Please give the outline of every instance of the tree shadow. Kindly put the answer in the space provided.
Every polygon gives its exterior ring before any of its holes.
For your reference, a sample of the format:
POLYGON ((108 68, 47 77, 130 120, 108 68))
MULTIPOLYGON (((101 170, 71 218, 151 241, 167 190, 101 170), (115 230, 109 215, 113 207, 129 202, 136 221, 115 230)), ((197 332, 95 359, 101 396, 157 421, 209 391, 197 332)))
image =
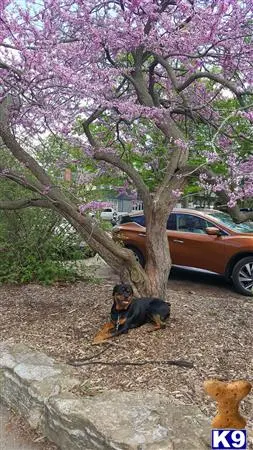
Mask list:
POLYGON ((236 293, 233 288, 232 283, 230 283, 221 275, 206 271, 203 271, 199 269, 173 266, 175 267, 172 267, 169 279, 169 285, 175 284, 178 285, 178 284, 187 285, 188 288, 193 289, 197 289, 205 287, 209 289, 209 288, 214 290, 218 288, 222 288, 226 293, 233 292, 235 295, 236 293))

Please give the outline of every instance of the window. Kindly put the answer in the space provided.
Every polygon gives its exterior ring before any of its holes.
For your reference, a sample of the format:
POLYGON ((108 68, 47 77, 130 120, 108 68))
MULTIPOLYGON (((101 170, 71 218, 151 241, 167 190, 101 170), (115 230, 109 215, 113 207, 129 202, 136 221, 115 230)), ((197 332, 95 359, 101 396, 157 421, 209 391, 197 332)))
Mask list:
POLYGON ((170 215, 167 222, 167 230, 176 230, 176 214, 170 214, 170 215))
POLYGON ((132 218, 128 215, 123 215, 125 216, 121 216, 119 220, 119 224, 122 224, 132 222, 132 218))
POLYGON ((235 223, 229 214, 221 212, 217 212, 215 211, 211 213, 208 214, 212 216, 216 219, 216 220, 222 224, 223 224, 234 231, 244 233, 253 233, 253 223, 249 221, 244 223, 238 224, 235 223))
MULTIPOLYGON (((168 219, 167 224, 167 229, 170 230, 176 230, 176 216, 175 214, 171 214, 168 219)), ((137 223, 142 226, 144 227, 146 226, 145 222, 145 218, 144 215, 139 215, 141 216, 137 216, 131 217, 131 221, 137 223)))
POLYGON ((144 215, 139 215, 141 216, 135 216, 131 218, 131 221, 136 223, 144 227, 145 227, 145 219, 144 215))
POLYGON ((132 223, 136 223, 144 227, 145 227, 145 219, 144 215, 136 216, 135 216, 126 215, 121 217, 119 223, 122 224, 132 222, 132 223))
POLYGON ((177 231, 197 233, 204 234, 207 227, 212 227, 216 226, 212 223, 200 217, 189 214, 177 214, 176 217, 176 227, 177 231))

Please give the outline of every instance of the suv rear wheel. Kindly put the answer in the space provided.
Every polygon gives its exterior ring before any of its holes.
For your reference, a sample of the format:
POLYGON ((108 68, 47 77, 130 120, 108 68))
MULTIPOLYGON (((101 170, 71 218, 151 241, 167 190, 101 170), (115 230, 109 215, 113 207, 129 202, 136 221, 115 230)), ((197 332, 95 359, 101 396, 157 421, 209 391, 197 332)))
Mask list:
POLYGON ((251 296, 253 296, 253 254, 252 256, 246 257, 237 262, 233 269, 232 275, 232 279, 235 287, 238 292, 244 295, 251 296))

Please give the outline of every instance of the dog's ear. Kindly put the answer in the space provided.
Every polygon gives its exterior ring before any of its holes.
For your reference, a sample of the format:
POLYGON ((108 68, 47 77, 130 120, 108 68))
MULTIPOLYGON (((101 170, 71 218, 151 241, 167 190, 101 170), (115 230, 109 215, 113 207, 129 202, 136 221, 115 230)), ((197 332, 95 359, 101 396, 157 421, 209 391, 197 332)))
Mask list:
POLYGON ((113 296, 119 292, 119 289, 121 285, 118 284, 114 286, 112 296, 113 294, 113 296))

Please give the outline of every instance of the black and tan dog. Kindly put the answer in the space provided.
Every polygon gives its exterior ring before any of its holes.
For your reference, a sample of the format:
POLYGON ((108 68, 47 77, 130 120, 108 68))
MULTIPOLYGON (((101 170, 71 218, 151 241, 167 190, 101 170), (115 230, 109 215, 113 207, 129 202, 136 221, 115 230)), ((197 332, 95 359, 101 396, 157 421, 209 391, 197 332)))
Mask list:
POLYGON ((111 321, 105 324, 93 340, 93 344, 98 344, 103 342, 106 340, 124 333, 127 333, 130 329, 139 327, 146 323, 150 322, 155 324, 154 328, 150 331, 154 331, 165 327, 166 325, 165 321, 170 315, 170 304, 158 298, 151 297, 137 298, 133 298, 133 290, 131 286, 126 284, 120 284, 113 287, 113 305, 111 309, 111 321))

